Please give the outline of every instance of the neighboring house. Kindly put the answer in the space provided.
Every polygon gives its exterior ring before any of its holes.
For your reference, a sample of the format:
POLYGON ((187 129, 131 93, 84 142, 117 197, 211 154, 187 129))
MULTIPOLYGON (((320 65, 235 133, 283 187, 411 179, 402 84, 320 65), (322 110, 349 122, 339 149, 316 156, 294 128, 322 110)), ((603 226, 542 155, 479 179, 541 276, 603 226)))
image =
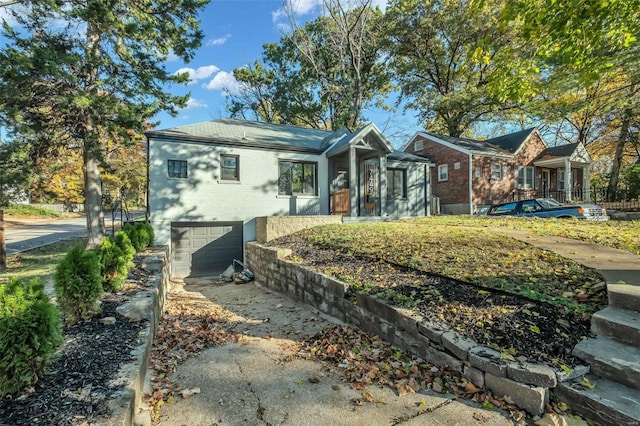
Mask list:
POLYGON ((435 164, 432 186, 433 196, 439 199, 441 213, 468 214, 489 205, 508 201, 538 197, 549 197, 561 202, 589 201, 590 173, 591 160, 583 144, 577 143, 548 148, 537 129, 528 129, 522 131, 486 140, 477 140, 437 135, 426 132, 418 132, 404 145, 403 151, 428 158, 435 164))
POLYGON ((172 275, 178 277, 219 274, 236 259, 243 259, 243 244, 256 238, 255 219, 262 216, 340 214, 347 216, 423 216, 428 214, 430 205, 429 161, 423 158, 395 150, 374 124, 370 124, 354 132, 345 129, 335 132, 239 120, 225 119, 148 132, 149 213, 158 244, 169 244, 171 252, 172 275))

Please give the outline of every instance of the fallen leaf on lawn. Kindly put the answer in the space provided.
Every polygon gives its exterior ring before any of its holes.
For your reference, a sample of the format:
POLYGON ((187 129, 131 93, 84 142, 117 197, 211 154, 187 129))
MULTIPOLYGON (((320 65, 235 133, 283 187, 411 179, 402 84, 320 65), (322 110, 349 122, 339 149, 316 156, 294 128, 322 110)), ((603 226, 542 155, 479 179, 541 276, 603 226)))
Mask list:
POLYGON ((368 390, 363 392, 362 391, 362 396, 365 402, 372 402, 374 401, 374 397, 372 392, 368 390))

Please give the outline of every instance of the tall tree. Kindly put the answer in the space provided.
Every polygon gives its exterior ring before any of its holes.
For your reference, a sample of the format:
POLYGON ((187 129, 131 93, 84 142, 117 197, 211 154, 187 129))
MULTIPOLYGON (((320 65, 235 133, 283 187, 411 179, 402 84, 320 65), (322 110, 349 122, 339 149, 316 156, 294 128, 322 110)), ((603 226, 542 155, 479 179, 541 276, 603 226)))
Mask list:
POLYGON ((10 27, 5 23, 2 31, 9 43, 0 56, 0 115, 17 132, 33 135, 38 154, 45 155, 58 144, 70 144, 80 146, 83 160, 85 209, 90 247, 99 244, 104 235, 100 167, 103 161, 104 143, 109 139, 131 144, 130 130, 143 132, 145 123, 159 111, 165 110, 175 114, 177 106, 184 106, 189 96, 179 97, 167 93, 164 83, 186 83, 187 75, 171 76, 163 65, 171 51, 188 63, 202 39, 197 14, 209 0, 84 0, 45 0, 25 1, 20 13, 13 13, 17 25, 10 27))
POLYGON ((278 44, 264 45, 262 63, 257 62, 252 66, 234 70, 234 75, 241 83, 242 91, 231 98, 230 111, 237 116, 249 112, 262 120, 320 128, 337 129, 344 126, 355 128, 365 120, 363 112, 367 106, 382 105, 384 97, 392 89, 380 47, 381 34, 384 24, 382 12, 372 6, 372 0, 356 0, 352 2, 333 0, 324 0, 322 16, 301 26, 296 25, 294 19, 292 32, 283 36, 278 44))
POLYGON ((385 16, 388 26, 388 41, 387 48, 390 61, 403 95, 408 101, 407 108, 416 111, 429 129, 456 137, 472 130, 474 124, 487 119, 498 113, 510 109, 511 105, 507 105, 488 91, 488 83, 496 69, 494 57, 503 46, 516 41, 515 28, 501 29, 495 16, 502 6, 503 1, 493 1, 480 7, 471 7, 468 0, 392 0, 385 16))
MULTIPOLYGON (((635 111, 640 107, 640 63, 637 59, 640 54, 640 0, 611 0, 603 1, 581 0, 559 4, 554 0, 515 0, 508 3, 501 15, 501 25, 507 27, 518 24, 523 39, 528 40, 531 46, 536 46, 524 55, 513 46, 505 46, 496 59, 502 71, 490 83, 491 91, 503 99, 527 100, 548 89, 550 83, 556 87, 560 85, 568 91, 580 90, 595 93, 598 89, 623 80, 623 85, 615 90, 613 96, 606 93, 593 97, 588 104, 591 109, 595 104, 608 122, 606 126, 610 128, 612 123, 617 123, 617 134, 608 188, 611 195, 616 191, 626 145, 633 139, 635 111), (523 84, 537 78, 542 84, 538 86, 523 84)), ((481 7, 494 0, 474 0, 475 4, 481 7)))

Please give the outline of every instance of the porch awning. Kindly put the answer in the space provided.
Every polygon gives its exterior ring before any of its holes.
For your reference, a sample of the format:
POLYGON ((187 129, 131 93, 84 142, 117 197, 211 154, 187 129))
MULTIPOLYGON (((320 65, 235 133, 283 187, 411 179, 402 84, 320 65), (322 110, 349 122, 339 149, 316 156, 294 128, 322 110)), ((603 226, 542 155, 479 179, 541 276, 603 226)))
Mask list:
POLYGON ((532 164, 539 167, 558 168, 564 168, 568 159, 571 165, 581 166, 591 164, 591 159, 583 144, 581 143, 576 143, 572 144, 567 144, 548 148, 541 152, 532 164))

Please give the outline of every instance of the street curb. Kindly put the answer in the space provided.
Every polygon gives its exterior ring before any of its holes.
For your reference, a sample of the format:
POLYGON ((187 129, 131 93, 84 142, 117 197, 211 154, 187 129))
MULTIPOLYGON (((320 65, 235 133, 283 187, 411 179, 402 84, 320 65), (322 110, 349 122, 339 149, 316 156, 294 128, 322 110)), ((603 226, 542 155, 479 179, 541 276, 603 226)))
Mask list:
POLYGON ((154 247, 146 250, 142 254, 143 258, 141 267, 154 275, 147 282, 151 289, 137 294, 132 300, 117 308, 118 312, 134 321, 145 320, 149 322, 139 335, 141 344, 132 351, 134 360, 121 368, 118 376, 125 385, 121 394, 115 399, 111 400, 108 404, 111 411, 110 419, 94 424, 98 426, 130 426, 148 423, 142 419, 137 420, 137 407, 141 405, 152 345, 169 290, 169 267, 166 247, 154 247))

